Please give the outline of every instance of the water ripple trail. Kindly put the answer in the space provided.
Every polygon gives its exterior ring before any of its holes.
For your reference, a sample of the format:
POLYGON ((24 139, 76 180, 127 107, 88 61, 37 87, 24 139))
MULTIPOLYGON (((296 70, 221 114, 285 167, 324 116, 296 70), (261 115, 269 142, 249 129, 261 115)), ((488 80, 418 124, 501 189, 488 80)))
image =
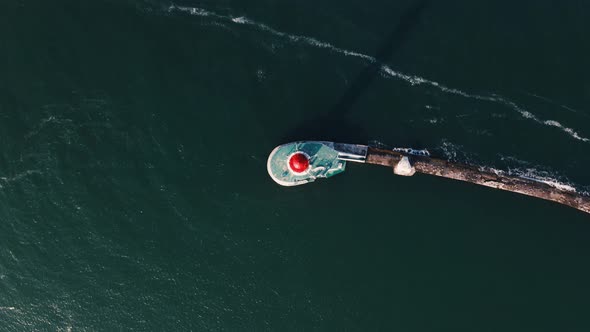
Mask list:
MULTIPOLYGON (((403 80, 413 85, 427 85, 438 89, 443 92, 467 98, 495 103, 503 105, 515 111, 521 116, 526 119, 542 125, 557 128, 571 137, 577 140, 588 143, 590 139, 581 135, 574 129, 566 126, 555 120, 543 120, 512 101, 496 94, 488 95, 471 94, 459 89, 448 87, 438 82, 434 81, 419 76, 406 74, 394 70, 389 66, 385 64, 379 63, 382 74, 386 76, 403 80)), ((307 36, 289 34, 275 29, 265 24, 250 19, 244 16, 237 17, 215 13, 201 8, 172 5, 167 8, 169 13, 176 12, 184 12, 192 15, 204 17, 210 17, 232 23, 237 24, 250 26, 278 37, 286 39, 294 43, 302 43, 310 46, 329 50, 333 52, 362 59, 372 63, 378 63, 376 58, 368 55, 340 48, 326 42, 307 36)))

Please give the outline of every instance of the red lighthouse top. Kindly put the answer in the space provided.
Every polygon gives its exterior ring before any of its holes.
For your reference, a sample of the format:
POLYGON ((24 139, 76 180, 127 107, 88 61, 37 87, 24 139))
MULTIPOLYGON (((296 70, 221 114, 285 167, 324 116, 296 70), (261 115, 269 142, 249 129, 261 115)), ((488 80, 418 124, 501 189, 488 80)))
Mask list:
POLYGON ((309 158, 304 153, 298 152, 297 152, 290 157, 289 162, 289 166, 292 171, 296 173, 301 173, 307 170, 309 166, 309 158))

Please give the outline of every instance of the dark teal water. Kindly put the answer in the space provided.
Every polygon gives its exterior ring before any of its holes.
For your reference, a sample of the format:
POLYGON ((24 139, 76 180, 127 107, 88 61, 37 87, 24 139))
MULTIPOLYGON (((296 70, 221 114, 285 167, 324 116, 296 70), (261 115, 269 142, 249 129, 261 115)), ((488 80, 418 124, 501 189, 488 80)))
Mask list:
POLYGON ((576 210, 521 196, 425 176, 398 178, 385 168, 350 164, 345 174, 299 188, 280 188, 266 174, 266 158, 273 147, 292 138, 333 139, 356 144, 374 139, 391 145, 425 147, 453 159, 546 178, 588 191, 590 153, 590 5, 582 1, 491 2, 335 1, 182 1, 15 1, 0 3, 0 328, 4 331, 381 331, 589 331, 590 217, 576 210))

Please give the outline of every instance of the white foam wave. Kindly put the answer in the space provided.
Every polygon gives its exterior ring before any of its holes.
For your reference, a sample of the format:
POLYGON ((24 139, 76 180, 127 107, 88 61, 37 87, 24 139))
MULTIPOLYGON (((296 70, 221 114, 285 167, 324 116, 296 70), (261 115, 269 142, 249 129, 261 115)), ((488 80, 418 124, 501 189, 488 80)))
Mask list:
POLYGON ((248 25, 269 33, 278 37, 286 38, 292 42, 301 42, 309 45, 315 47, 328 49, 334 52, 363 59, 370 62, 376 62, 375 58, 364 54, 339 48, 329 43, 321 41, 311 37, 298 35, 289 34, 277 30, 265 24, 254 21, 244 16, 235 17, 231 16, 217 14, 200 8, 179 6, 171 5, 168 9, 169 12, 176 11, 180 11, 188 13, 192 15, 201 16, 208 16, 243 25, 248 25))
POLYGON ((462 152, 462 147, 447 140, 443 139, 438 146, 438 148, 442 154, 447 160, 454 161, 459 161, 464 162, 470 159, 467 155, 462 152))
MULTIPOLYGON (((0 177, 0 181, 2 181, 6 183, 11 183, 32 175, 42 175, 43 173, 39 170, 27 170, 23 172, 10 177, 0 177)), ((0 188, 2 188, 2 186, 0 183, 0 188)))
POLYGON ((173 4, 169 6, 168 11, 169 12, 171 12, 175 10, 186 12, 192 15, 203 16, 213 16, 217 17, 218 15, 214 13, 201 8, 194 7, 178 6, 177 6, 173 4))
POLYGON ((58 124, 71 123, 71 120, 67 119, 62 119, 52 115, 47 118, 41 120, 38 125, 35 126, 33 130, 24 135, 25 139, 29 139, 34 136, 35 136, 41 132, 45 127, 51 124, 58 124))
POLYGON ((231 19, 234 23, 243 24, 252 24, 252 22, 245 17, 236 17, 231 19))
MULTIPOLYGON (((391 77, 401 79, 413 85, 428 85, 436 88, 443 92, 473 99, 501 104, 510 108, 520 114, 523 118, 531 120, 539 124, 557 128, 575 139, 585 142, 590 142, 590 139, 582 136, 573 129, 565 126, 559 122, 554 120, 543 120, 511 101, 497 95, 488 96, 468 93, 459 89, 448 87, 438 82, 414 75, 410 75, 399 72, 384 64, 380 64, 382 73, 391 77)), ((375 57, 337 47, 327 42, 321 41, 311 37, 290 34, 279 31, 265 24, 254 21, 244 16, 235 17, 231 16, 218 14, 198 7, 189 7, 172 5, 168 8, 168 12, 179 11, 185 12, 190 14, 205 17, 212 17, 237 24, 247 25, 269 33, 275 36, 287 39, 295 43, 304 43, 310 46, 327 49, 333 52, 345 55, 359 58, 372 63, 377 63, 378 61, 375 57)))
POLYGON ((444 92, 451 94, 458 95, 463 97, 502 104, 512 109, 520 114, 524 118, 532 120, 537 123, 552 127, 556 127, 575 139, 585 142, 590 142, 590 139, 582 136, 573 129, 565 126, 559 122, 554 120, 542 120, 530 112, 524 109, 515 103, 502 97, 497 95, 491 96, 487 96, 474 94, 470 94, 461 90, 447 87, 437 82, 433 81, 417 76, 407 75, 393 70, 386 65, 382 65, 382 70, 387 74, 392 77, 400 78, 414 85, 426 84, 435 87, 444 92))
POLYGON ((570 185, 566 184, 556 181, 549 179, 542 179, 544 180, 539 180, 542 182, 558 189, 564 191, 577 192, 576 188, 570 185))
MULTIPOLYGON (((576 193, 580 193, 574 184, 567 180, 559 180, 557 175, 547 171, 543 171, 533 167, 525 168, 527 169, 517 168, 510 169, 507 171, 499 170, 494 168, 488 167, 483 167, 484 170, 487 170, 499 175, 504 175, 515 176, 535 181, 544 183, 550 186, 558 189, 563 191, 567 191, 576 193)), ((518 160, 523 164, 528 164, 528 162, 518 160)))
POLYGON ((561 181, 554 179, 550 177, 543 177, 536 175, 531 176, 523 175, 519 175, 520 177, 528 179, 535 181, 544 183, 550 186, 558 189, 563 191, 567 191, 576 193, 578 191, 577 190, 573 185, 561 182, 561 181))
MULTIPOLYGON (((524 172, 517 170, 511 170, 507 172, 505 171, 489 167, 481 167, 480 169, 484 171, 488 171, 493 173, 497 175, 505 175, 514 176, 527 179, 538 182, 544 183, 559 190, 571 192, 578 193, 578 191, 574 185, 567 183, 563 182, 552 177, 546 176, 542 176, 533 171, 528 170, 524 172)), ((580 194, 584 194, 583 192, 580 194)))

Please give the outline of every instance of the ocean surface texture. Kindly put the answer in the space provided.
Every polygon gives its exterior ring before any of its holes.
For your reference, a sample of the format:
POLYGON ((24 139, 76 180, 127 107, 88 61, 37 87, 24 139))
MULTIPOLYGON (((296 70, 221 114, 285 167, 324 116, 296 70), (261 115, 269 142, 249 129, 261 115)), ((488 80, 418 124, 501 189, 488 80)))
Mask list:
POLYGON ((266 173, 266 156, 278 144, 300 139, 366 144, 370 141, 400 147, 424 148, 446 158, 532 177, 582 192, 590 192, 590 1, 536 1, 402 0, 380 1, 194 0, 173 2, 156 0, 3 0, 0 9, 0 331, 590 331, 590 215, 554 203, 429 176, 398 177, 387 168, 349 163, 346 173, 301 187, 287 188, 276 185, 266 173))

